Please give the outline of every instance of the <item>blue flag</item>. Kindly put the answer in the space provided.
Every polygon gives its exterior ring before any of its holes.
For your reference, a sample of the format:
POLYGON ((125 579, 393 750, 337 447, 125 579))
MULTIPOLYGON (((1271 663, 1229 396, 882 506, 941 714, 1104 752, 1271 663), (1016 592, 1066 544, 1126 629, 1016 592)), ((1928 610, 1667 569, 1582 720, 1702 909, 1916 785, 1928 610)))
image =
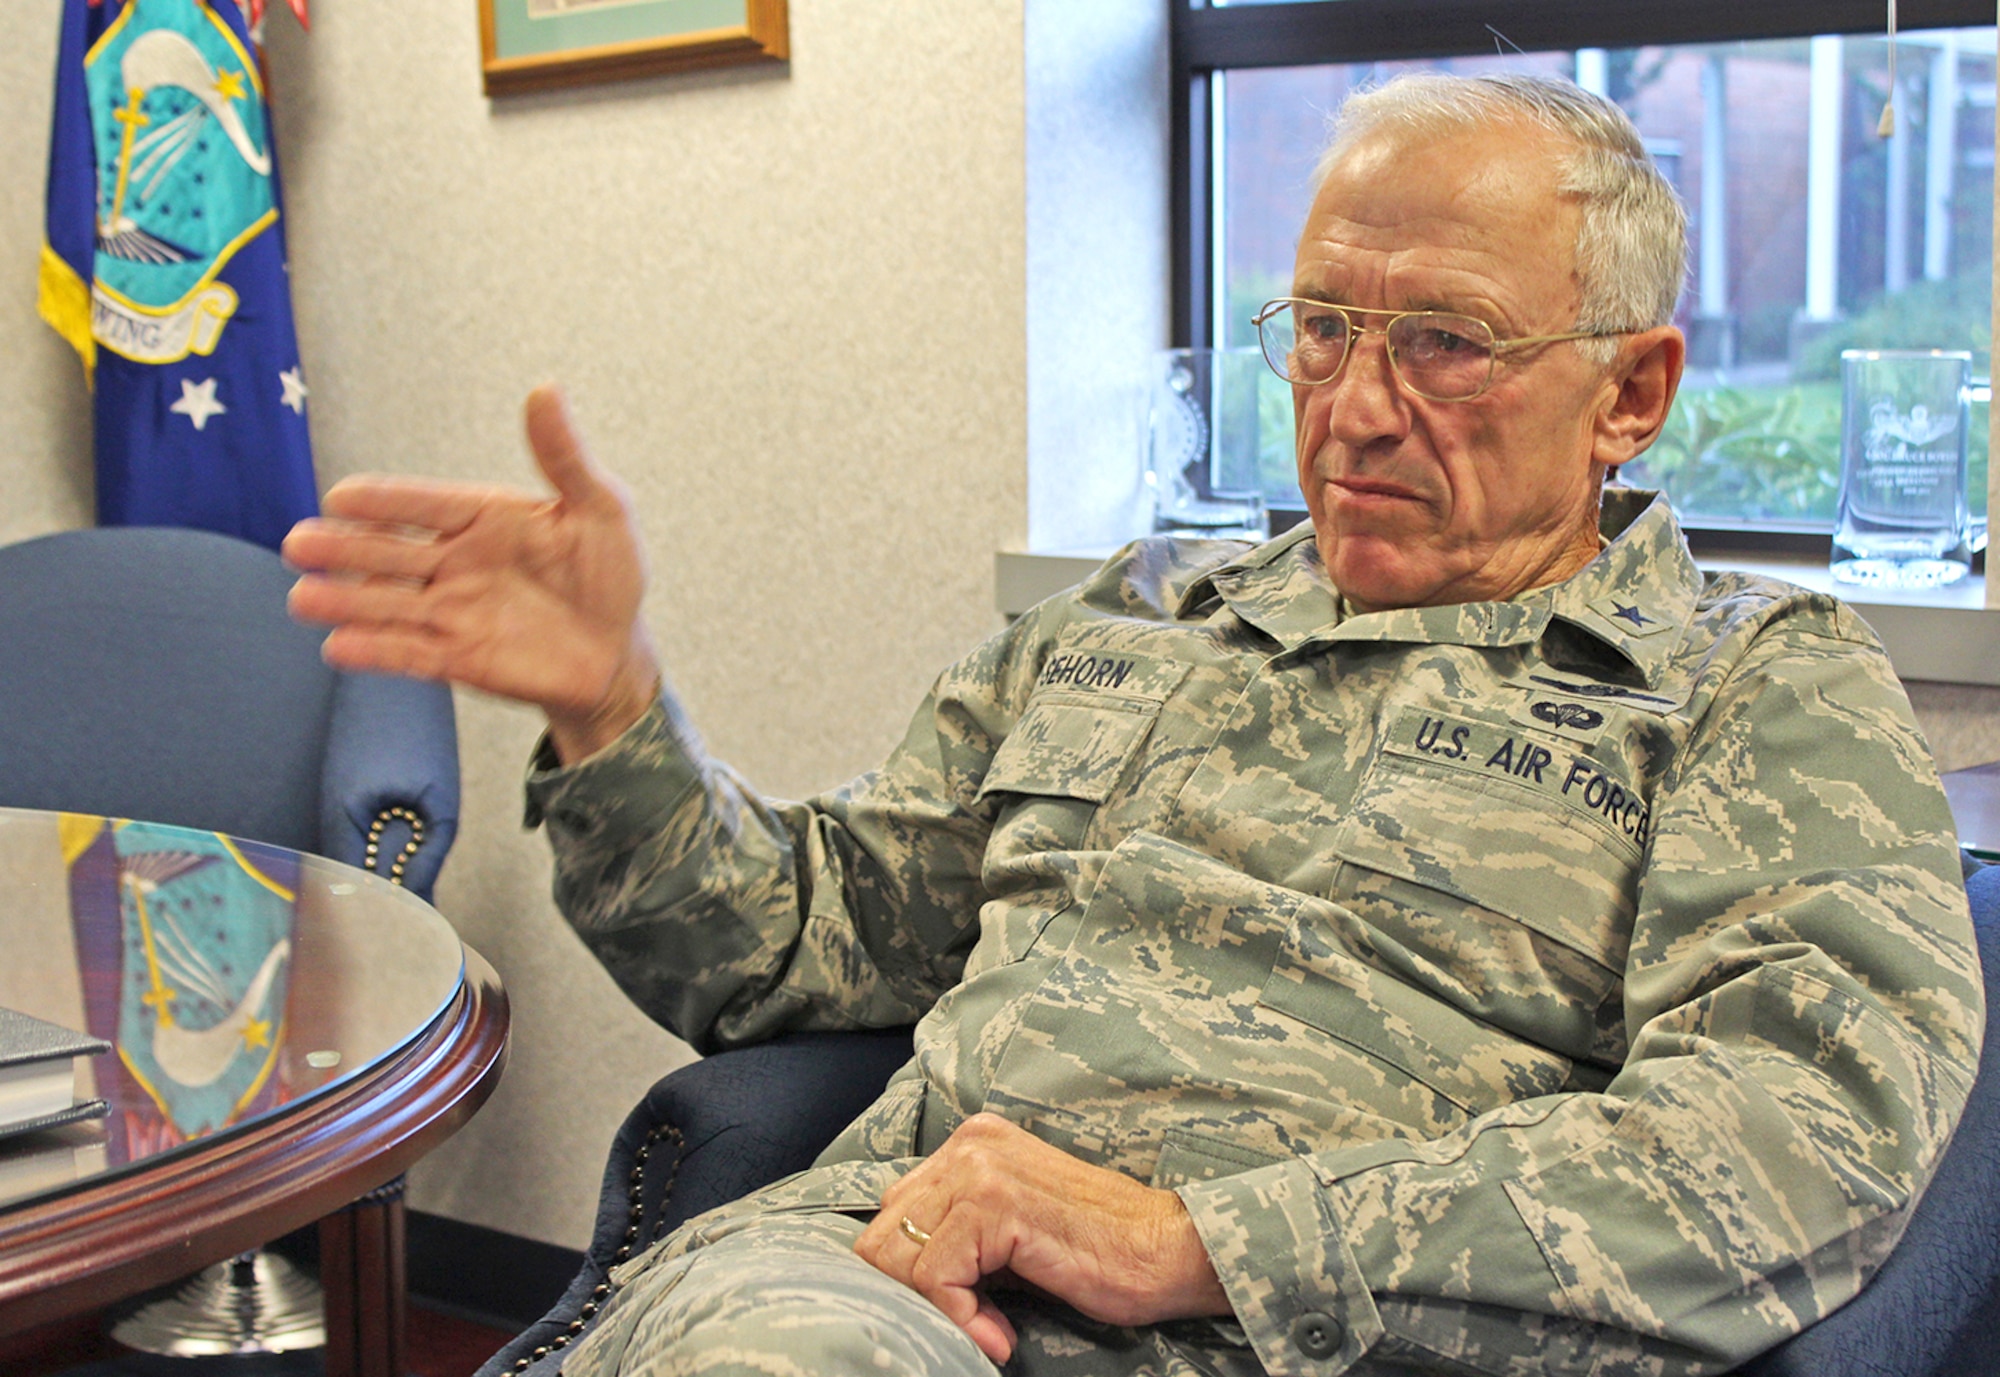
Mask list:
POLYGON ((42 316, 77 349, 93 381, 98 522, 186 526, 229 534, 275 548, 292 523, 317 511, 303 381, 291 310, 275 151, 258 63, 235 0, 65 0, 56 85, 40 295, 42 316))

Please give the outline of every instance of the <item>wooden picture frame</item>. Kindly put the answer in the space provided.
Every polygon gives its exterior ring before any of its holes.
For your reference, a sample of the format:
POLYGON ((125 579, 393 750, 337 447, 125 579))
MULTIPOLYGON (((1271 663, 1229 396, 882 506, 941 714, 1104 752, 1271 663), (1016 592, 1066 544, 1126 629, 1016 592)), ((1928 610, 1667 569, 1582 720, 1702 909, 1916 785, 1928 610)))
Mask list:
POLYGON ((495 96, 729 65, 789 60, 786 0, 479 0, 483 78, 486 95, 495 96))

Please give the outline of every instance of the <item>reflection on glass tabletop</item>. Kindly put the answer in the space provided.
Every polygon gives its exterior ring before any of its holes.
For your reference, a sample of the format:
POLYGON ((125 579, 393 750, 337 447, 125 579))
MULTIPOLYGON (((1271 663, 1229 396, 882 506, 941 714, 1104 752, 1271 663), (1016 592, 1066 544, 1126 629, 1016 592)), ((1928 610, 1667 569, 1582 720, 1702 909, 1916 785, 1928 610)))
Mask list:
POLYGON ((0 1004, 112 1043, 113 1051, 77 1061, 77 1095, 107 1101, 108 1113, 80 1124, 0 1138, 0 1208, 159 1160, 194 1144, 243 1130, 368 1070, 433 1024, 460 987, 465 955, 454 930, 428 905, 383 880, 317 857, 195 830, 77 815, 0 808, 0 1004))

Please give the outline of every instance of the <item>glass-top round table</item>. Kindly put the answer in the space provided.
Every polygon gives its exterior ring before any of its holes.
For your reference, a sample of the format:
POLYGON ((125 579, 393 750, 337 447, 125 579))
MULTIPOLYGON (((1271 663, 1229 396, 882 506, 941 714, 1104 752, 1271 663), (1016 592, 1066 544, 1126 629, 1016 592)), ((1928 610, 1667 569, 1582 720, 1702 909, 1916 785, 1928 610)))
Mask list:
POLYGON ((105 1040, 114 1051, 78 1061, 78 1091, 107 1101, 102 1118, 0 1139, 0 1337, 114 1302, 320 1219, 327 1305, 329 1372, 368 1370, 348 1326, 380 1328, 379 1304, 401 1308, 400 1199, 387 1222, 342 1208, 390 1181, 469 1118, 492 1090, 504 1062, 508 1005, 496 976, 432 907, 383 879, 329 860, 212 833, 69 814, 0 808, 0 1004, 105 1040))

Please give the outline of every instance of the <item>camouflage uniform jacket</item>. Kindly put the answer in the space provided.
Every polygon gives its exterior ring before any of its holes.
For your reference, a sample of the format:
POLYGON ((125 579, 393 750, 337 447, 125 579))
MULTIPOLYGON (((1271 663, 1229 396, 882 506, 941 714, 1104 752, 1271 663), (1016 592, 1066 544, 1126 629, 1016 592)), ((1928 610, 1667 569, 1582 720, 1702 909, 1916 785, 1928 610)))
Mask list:
POLYGON ((808 804, 766 803, 706 755, 671 699, 593 760, 530 778, 530 820, 546 817, 558 861, 557 898, 578 932, 640 1006, 704 1050, 792 1030, 919 1023, 915 1060, 825 1159, 781 1197, 865 1208, 887 1179, 874 1163, 932 1150, 964 1115, 994 1110, 1080 1157, 1180 1191, 1264 1370, 1716 1371, 1804 1326, 1851 1297, 1898 1237, 1966 1098, 1983 1021, 1981 990, 1949 812, 1902 689, 1869 629, 1836 600, 1764 579, 1696 570, 1665 503, 1613 489, 1605 504, 1606 551, 1570 580, 1508 601, 1360 614, 1345 611, 1304 530, 1257 547, 1145 540, 947 669, 882 768, 808 804))

